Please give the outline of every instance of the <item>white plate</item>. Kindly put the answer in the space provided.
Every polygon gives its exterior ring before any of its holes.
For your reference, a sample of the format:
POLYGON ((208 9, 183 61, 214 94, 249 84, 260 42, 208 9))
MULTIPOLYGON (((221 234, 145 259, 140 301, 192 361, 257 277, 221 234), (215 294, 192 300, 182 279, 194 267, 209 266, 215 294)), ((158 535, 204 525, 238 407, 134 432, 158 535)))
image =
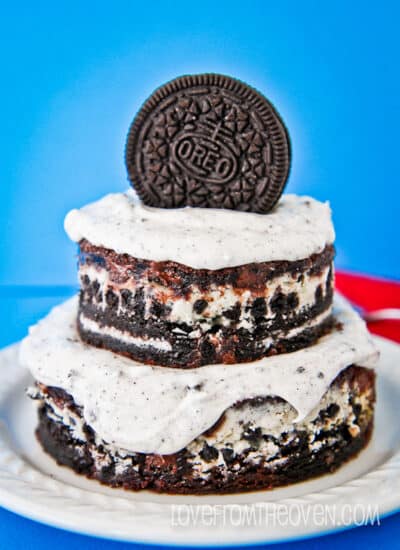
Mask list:
POLYGON ((195 545, 223 545, 259 543, 288 540, 326 533, 360 524, 368 518, 373 521, 400 508, 400 425, 399 421, 400 385, 400 346, 380 338, 375 338, 382 354, 378 369, 378 399, 374 435, 367 449, 336 473, 286 488, 229 496, 204 496, 200 497, 159 495, 149 492, 130 493, 117 489, 109 489, 58 466, 42 452, 33 435, 36 422, 35 406, 24 396, 24 388, 31 383, 30 376, 18 363, 16 357, 18 345, 0 351, 0 504, 13 511, 44 523, 82 533, 122 540, 160 544, 195 545))

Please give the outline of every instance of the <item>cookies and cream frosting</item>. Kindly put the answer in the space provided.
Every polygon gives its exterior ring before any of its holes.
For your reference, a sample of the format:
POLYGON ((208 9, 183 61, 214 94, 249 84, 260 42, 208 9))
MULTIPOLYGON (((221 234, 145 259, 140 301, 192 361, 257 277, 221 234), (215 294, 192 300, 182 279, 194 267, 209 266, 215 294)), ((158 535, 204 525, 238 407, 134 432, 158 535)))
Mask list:
POLYGON ((133 190, 122 193, 110 194, 91 204, 69 212, 65 220, 65 230, 73 241, 87 240, 94 245, 103 247, 138 258, 157 261, 173 261, 198 269, 218 269, 256 262, 281 261, 296 261, 322 251, 326 245, 333 243, 335 237, 329 204, 320 202, 310 197, 287 194, 283 196, 273 211, 267 215, 223 209, 191 208, 169 209, 149 207, 139 202, 133 190))
POLYGON ((36 380, 48 386, 60 387, 72 395, 76 403, 81 406, 85 420, 104 441, 132 452, 171 454, 180 450, 213 425, 229 407, 240 401, 261 396, 278 396, 290 403, 298 412, 296 421, 301 421, 318 403, 338 374, 349 365, 373 366, 377 358, 377 353, 364 323, 345 301, 335 297, 335 315, 339 324, 330 334, 322 338, 314 345, 292 353, 267 357, 254 362, 234 365, 211 365, 193 369, 178 369, 146 365, 112 353, 86 345, 79 338, 76 327, 77 297, 53 309, 47 317, 31 328, 21 347, 21 361, 29 369, 36 380))

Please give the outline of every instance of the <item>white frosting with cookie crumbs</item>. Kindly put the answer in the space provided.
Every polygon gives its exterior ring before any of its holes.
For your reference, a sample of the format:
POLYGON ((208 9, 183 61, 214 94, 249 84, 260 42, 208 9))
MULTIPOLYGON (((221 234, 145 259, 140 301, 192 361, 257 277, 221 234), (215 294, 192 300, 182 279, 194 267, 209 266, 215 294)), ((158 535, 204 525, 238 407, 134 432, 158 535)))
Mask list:
POLYGON ((146 365, 108 351, 91 347, 80 340, 76 327, 78 302, 76 297, 51 310, 48 316, 31 328, 29 336, 21 344, 20 360, 32 373, 36 380, 48 386, 60 387, 72 395, 77 405, 81 406, 85 420, 104 441, 132 452, 172 454, 185 447, 214 424, 229 407, 242 400, 267 396, 280 396, 297 410, 296 422, 301 421, 319 402, 337 375, 348 365, 373 366, 377 358, 377 352, 364 323, 345 301, 335 297, 335 317, 341 325, 313 345, 298 351, 264 358, 254 362, 231 365, 210 365, 192 369, 180 369, 146 365))
POLYGON ((174 261, 198 269, 209 269, 213 270, 256 262, 281 261, 296 261, 322 251, 326 245, 333 243, 335 237, 329 204, 320 202, 310 197, 287 194, 283 196, 273 211, 267 214, 250 213, 223 209, 191 208, 164 209, 145 206, 138 199, 132 189, 124 193, 110 194, 95 202, 69 212, 65 220, 65 230, 72 240, 78 242, 84 238, 94 245, 104 247, 121 254, 128 254, 136 258, 158 261, 174 261))

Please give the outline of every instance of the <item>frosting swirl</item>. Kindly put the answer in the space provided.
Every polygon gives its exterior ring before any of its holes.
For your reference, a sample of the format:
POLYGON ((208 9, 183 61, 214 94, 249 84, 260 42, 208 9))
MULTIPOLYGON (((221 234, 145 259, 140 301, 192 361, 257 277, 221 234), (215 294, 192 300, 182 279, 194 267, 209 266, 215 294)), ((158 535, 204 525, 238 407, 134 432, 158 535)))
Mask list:
POLYGON ((311 198, 287 194, 283 196, 273 211, 267 215, 229 210, 187 207, 178 209, 168 209, 149 207, 140 203, 131 189, 124 193, 111 194, 82 208, 70 211, 65 220, 65 229, 70 238, 77 242, 84 239, 95 245, 111 249, 121 254, 127 254, 138 258, 157 261, 174 261, 198 269, 208 269, 213 270, 256 262, 281 261, 295 261, 322 251, 327 244, 331 244, 335 237, 329 204, 311 198))

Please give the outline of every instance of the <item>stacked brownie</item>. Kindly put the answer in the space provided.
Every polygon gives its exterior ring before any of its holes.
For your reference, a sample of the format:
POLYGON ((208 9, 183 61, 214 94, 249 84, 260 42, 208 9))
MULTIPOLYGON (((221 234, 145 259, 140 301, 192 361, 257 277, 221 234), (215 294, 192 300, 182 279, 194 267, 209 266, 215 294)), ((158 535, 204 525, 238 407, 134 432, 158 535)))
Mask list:
MULTIPOLYGON (((121 353, 139 361, 179 368, 191 368, 209 364, 253 361, 268 355, 293 351, 312 343, 332 327, 333 267, 333 234, 328 207, 308 198, 285 196, 268 219, 269 229, 262 238, 267 251, 270 242, 278 238, 276 228, 298 222, 290 239, 307 238, 308 225, 312 225, 316 231, 325 231, 326 241, 305 258, 293 253, 287 259, 256 261, 242 265, 240 255, 236 253, 238 266, 223 266, 223 248, 229 238, 240 248, 247 245, 238 234, 224 235, 225 227, 215 228, 211 237, 222 243, 212 258, 209 251, 208 263, 213 269, 197 269, 176 261, 138 258, 138 245, 147 241, 143 225, 160 235, 164 223, 166 230, 166 239, 174 239, 167 225, 183 222, 175 243, 175 257, 180 260, 178 250, 182 239, 196 239, 196 232, 190 224, 191 211, 181 212, 182 216, 173 212, 141 208, 131 191, 124 195, 108 196, 96 206, 91 205, 81 213, 74 211, 67 217, 66 228, 71 237, 79 242, 79 272, 81 287, 78 320, 79 334, 85 342, 121 353), (85 235, 94 233, 103 208, 107 213, 106 224, 119 223, 128 229, 125 237, 117 236, 116 242, 110 240, 111 249, 100 245, 104 238, 94 243, 87 240, 85 235), (122 253, 121 238, 130 239, 130 220, 135 228, 135 254, 122 253), (122 218, 119 209, 114 218, 115 203, 125 208, 126 219, 122 218)), ((250 213, 229 213, 229 224, 236 224, 238 218, 249 224, 250 213)), ((214 212, 206 211, 203 215, 204 227, 212 227, 214 212)), ((257 232, 247 229, 249 245, 253 247, 257 232)), ((254 259, 268 258, 266 251, 253 254, 254 259)), ((266 220, 258 215, 253 215, 261 226, 266 220)), ((198 257, 195 265, 201 265, 202 258, 198 257)), ((149 250, 147 256, 155 254, 149 250)))
POLYGON ((128 138, 127 165, 134 164, 132 171, 141 201, 133 190, 109 196, 68 214, 65 223, 66 232, 79 245, 79 296, 56 308, 32 329, 22 345, 21 359, 30 369, 37 383, 29 392, 39 405, 38 438, 44 449, 60 463, 111 486, 181 493, 219 493, 276 487, 332 471, 364 447, 372 433, 375 395, 374 364, 378 355, 361 318, 342 300, 334 296, 334 233, 329 205, 304 196, 285 195, 277 202, 288 173, 289 151, 284 149, 286 131, 272 106, 257 93, 237 81, 213 75, 179 79, 158 90, 140 112, 128 138), (182 191, 172 186, 188 173, 186 204, 180 204, 182 191), (258 170, 253 192, 246 195, 243 181, 253 182, 253 168, 258 170), (235 156, 244 134, 254 141, 235 156), (166 154, 162 134, 172 140, 166 154), (199 194, 199 181, 209 195, 199 194), (217 180, 224 181, 224 197, 217 180), (147 117, 158 121, 153 129, 147 117), (169 184, 156 178, 163 173, 169 184), (169 128, 181 121, 176 131, 169 128), (212 135, 208 126, 214 119, 212 135), (227 132, 236 132, 234 140, 227 132))

